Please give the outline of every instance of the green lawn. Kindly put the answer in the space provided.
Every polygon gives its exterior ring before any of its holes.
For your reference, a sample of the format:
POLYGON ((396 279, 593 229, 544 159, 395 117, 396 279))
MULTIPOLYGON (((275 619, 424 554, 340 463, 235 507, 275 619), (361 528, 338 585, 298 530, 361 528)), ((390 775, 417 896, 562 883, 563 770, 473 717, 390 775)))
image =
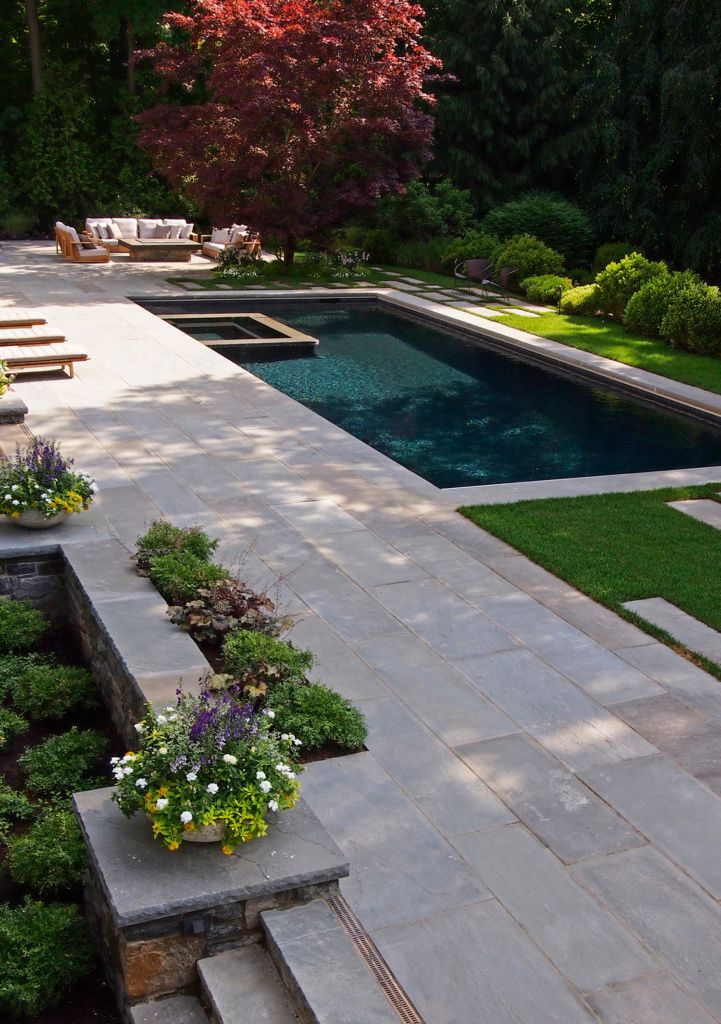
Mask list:
MULTIPOLYGON (((721 630, 721 604, 715 582, 721 577, 721 532, 667 506, 668 501, 697 497, 716 497, 721 489, 721 483, 641 492, 526 501, 509 504, 464 507, 460 511, 472 521, 512 545, 539 564, 603 604, 665 640, 663 633, 647 626, 620 606, 623 602, 660 596, 717 630, 721 630)), ((721 679, 721 667, 703 663, 721 679)))
POLYGON ((660 340, 631 334, 621 325, 597 318, 561 315, 550 311, 533 320, 508 314, 493 321, 564 344, 587 351, 688 384, 697 386, 721 394, 721 359, 709 357, 672 349, 660 340))

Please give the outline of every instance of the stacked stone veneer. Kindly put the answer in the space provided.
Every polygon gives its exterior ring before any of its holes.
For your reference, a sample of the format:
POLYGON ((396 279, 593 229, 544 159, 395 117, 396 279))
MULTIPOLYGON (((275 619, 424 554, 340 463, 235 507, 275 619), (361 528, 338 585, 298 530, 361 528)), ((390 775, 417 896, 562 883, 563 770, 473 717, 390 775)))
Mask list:
MULTIPOLYGON (((127 821, 112 800, 112 788, 76 795, 76 806, 87 847, 86 913, 120 1006, 128 1022, 130 1005, 196 986, 196 961, 218 950, 257 941, 261 936, 259 912, 303 902, 336 890, 339 878, 348 874, 348 863, 303 799, 292 810, 270 817, 268 836, 240 848, 233 856, 222 856, 217 844, 185 844, 173 855, 152 838, 149 822, 140 814, 127 821)), ((160 707, 174 701, 179 682, 185 690, 195 689, 210 667, 191 638, 166 619, 166 605, 149 582, 137 576, 127 551, 117 542, 92 530, 66 530, 65 525, 39 539, 0 525, 0 593, 31 598, 76 633, 114 723, 130 747, 137 736, 133 726, 149 703, 160 707)))

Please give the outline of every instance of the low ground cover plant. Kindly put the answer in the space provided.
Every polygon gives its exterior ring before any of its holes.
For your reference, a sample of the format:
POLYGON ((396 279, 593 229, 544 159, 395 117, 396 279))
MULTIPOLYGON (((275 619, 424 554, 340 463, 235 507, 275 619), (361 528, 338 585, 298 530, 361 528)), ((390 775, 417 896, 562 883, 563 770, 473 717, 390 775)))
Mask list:
POLYGON ((33 720, 62 717, 71 711, 88 710, 97 705, 96 691, 91 674, 84 668, 59 664, 52 658, 30 654, 0 657, 0 696, 13 704, 16 709, 33 720))
POLYGON ((149 576, 156 588, 169 604, 175 605, 191 600, 199 590, 211 587, 219 581, 230 579, 230 572, 221 566, 198 557, 190 551, 181 552, 157 556, 150 560, 149 576))
POLYGON ((563 292, 559 301, 559 309, 561 313, 569 315, 592 316, 598 312, 600 300, 598 285, 594 284, 579 286, 563 292))
POLYGON ((152 521, 146 533, 137 538, 133 557, 139 570, 146 572, 150 567, 151 560, 156 557, 174 554, 189 553, 203 561, 210 561, 220 541, 211 538, 199 527, 179 528, 166 519, 152 521))
POLYGON ((292 682, 284 682, 275 687, 268 698, 267 706, 275 712, 275 725, 277 729, 295 735, 307 750, 316 750, 332 744, 349 751, 359 750, 363 745, 368 734, 364 716, 352 703, 333 690, 319 683, 302 685, 292 682))
POLYGON ((169 607, 167 613, 171 621, 186 630, 196 642, 217 646, 231 632, 241 628, 248 629, 276 637, 288 623, 278 616, 276 606, 267 594, 258 593, 238 579, 219 580, 210 588, 199 588, 193 598, 181 604, 169 607))
POLYGON ((55 797, 67 797, 76 792, 99 787, 104 782, 99 776, 99 768, 107 747, 106 737, 97 730, 80 730, 74 725, 69 731, 49 738, 37 746, 29 748, 19 759, 19 763, 25 772, 28 788, 35 793, 55 797))
POLYGON ((227 637, 223 644, 222 657, 224 670, 247 693, 254 698, 264 696, 270 692, 281 682, 304 682, 307 674, 312 668, 314 661, 312 652, 296 648, 290 643, 267 635, 245 630, 238 630, 227 637))
POLYGON ((15 600, 8 597, 0 597, 0 655, 29 652, 49 630, 49 624, 45 616, 27 600, 15 600))
POLYGON ((12 1017, 35 1015, 54 1004, 65 989, 87 974, 93 962, 93 950, 77 905, 45 904, 28 898, 22 906, 0 905, 0 1010, 12 1017))
POLYGON ((111 760, 117 785, 115 798, 126 817, 142 810, 152 818, 154 835, 171 851, 177 850, 184 836, 202 827, 219 826, 222 831, 222 851, 230 855, 237 845, 266 834, 268 813, 288 809, 296 802, 299 790, 296 761, 298 744, 291 735, 281 736, 272 730, 273 712, 258 712, 237 693, 204 691, 198 697, 180 693, 177 703, 158 714, 152 708, 136 726, 139 737, 139 750, 111 760))
POLYGON ((60 807, 47 809, 35 822, 25 835, 10 837, 8 844, 8 863, 13 880, 40 896, 65 896, 79 891, 86 860, 85 847, 77 819, 73 810, 60 807))
POLYGON ((33 816, 35 809, 24 793, 18 791, 9 786, 4 778, 0 777, 0 842, 7 842, 11 826, 16 822, 28 820, 33 816))
POLYGON ((21 735, 29 729, 29 722, 20 715, 9 709, 4 707, 0 707, 0 751, 2 751, 15 736, 21 735))
POLYGON ((0 359, 0 397, 1 397, 8 392, 14 379, 14 375, 10 373, 7 364, 4 360, 0 359))

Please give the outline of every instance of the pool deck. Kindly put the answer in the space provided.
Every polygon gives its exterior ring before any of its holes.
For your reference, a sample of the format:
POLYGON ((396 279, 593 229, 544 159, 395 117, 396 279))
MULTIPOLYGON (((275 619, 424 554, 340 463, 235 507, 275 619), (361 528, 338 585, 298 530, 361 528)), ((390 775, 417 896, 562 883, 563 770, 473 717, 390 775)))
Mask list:
MULTIPOLYGON (((78 266, 57 260, 52 244, 8 243, 0 253, 0 306, 37 310, 91 355, 72 381, 54 374, 22 379, 16 389, 31 409, 26 423, 35 434, 53 434, 100 485, 96 511, 58 531, 110 530, 129 548, 149 520, 163 513, 179 524, 200 524, 222 540, 218 555, 256 585, 278 583, 281 606, 298 619, 292 637, 318 653, 321 678, 360 705, 369 719, 368 752, 309 765, 302 780, 306 799, 352 864, 342 891, 427 1024, 708 1024, 721 1021, 721 683, 458 515, 450 503, 473 499, 465 488, 443 493, 127 299, 126 295, 184 295, 165 281, 175 265, 78 266)), ((0 448, 8 448, 19 430, 0 426, 0 448)), ((663 475, 682 483, 704 470, 663 475)), ((15 528, 0 525, 0 540, 15 528)))

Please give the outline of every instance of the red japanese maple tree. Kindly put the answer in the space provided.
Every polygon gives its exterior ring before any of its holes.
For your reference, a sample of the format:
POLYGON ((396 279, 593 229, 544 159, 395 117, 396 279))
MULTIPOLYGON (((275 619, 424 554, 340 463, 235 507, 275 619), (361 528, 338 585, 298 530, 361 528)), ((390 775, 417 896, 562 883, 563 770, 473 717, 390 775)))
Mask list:
POLYGON ((190 15, 170 13, 165 16, 179 42, 164 43, 146 55, 169 86, 166 99, 139 115, 141 144, 149 150, 159 171, 209 211, 218 224, 240 219, 281 239, 285 261, 291 262, 299 239, 320 238, 350 214, 371 206, 385 193, 400 190, 430 154, 433 124, 424 83, 440 64, 420 43, 422 7, 408 0, 191 0, 190 15))

